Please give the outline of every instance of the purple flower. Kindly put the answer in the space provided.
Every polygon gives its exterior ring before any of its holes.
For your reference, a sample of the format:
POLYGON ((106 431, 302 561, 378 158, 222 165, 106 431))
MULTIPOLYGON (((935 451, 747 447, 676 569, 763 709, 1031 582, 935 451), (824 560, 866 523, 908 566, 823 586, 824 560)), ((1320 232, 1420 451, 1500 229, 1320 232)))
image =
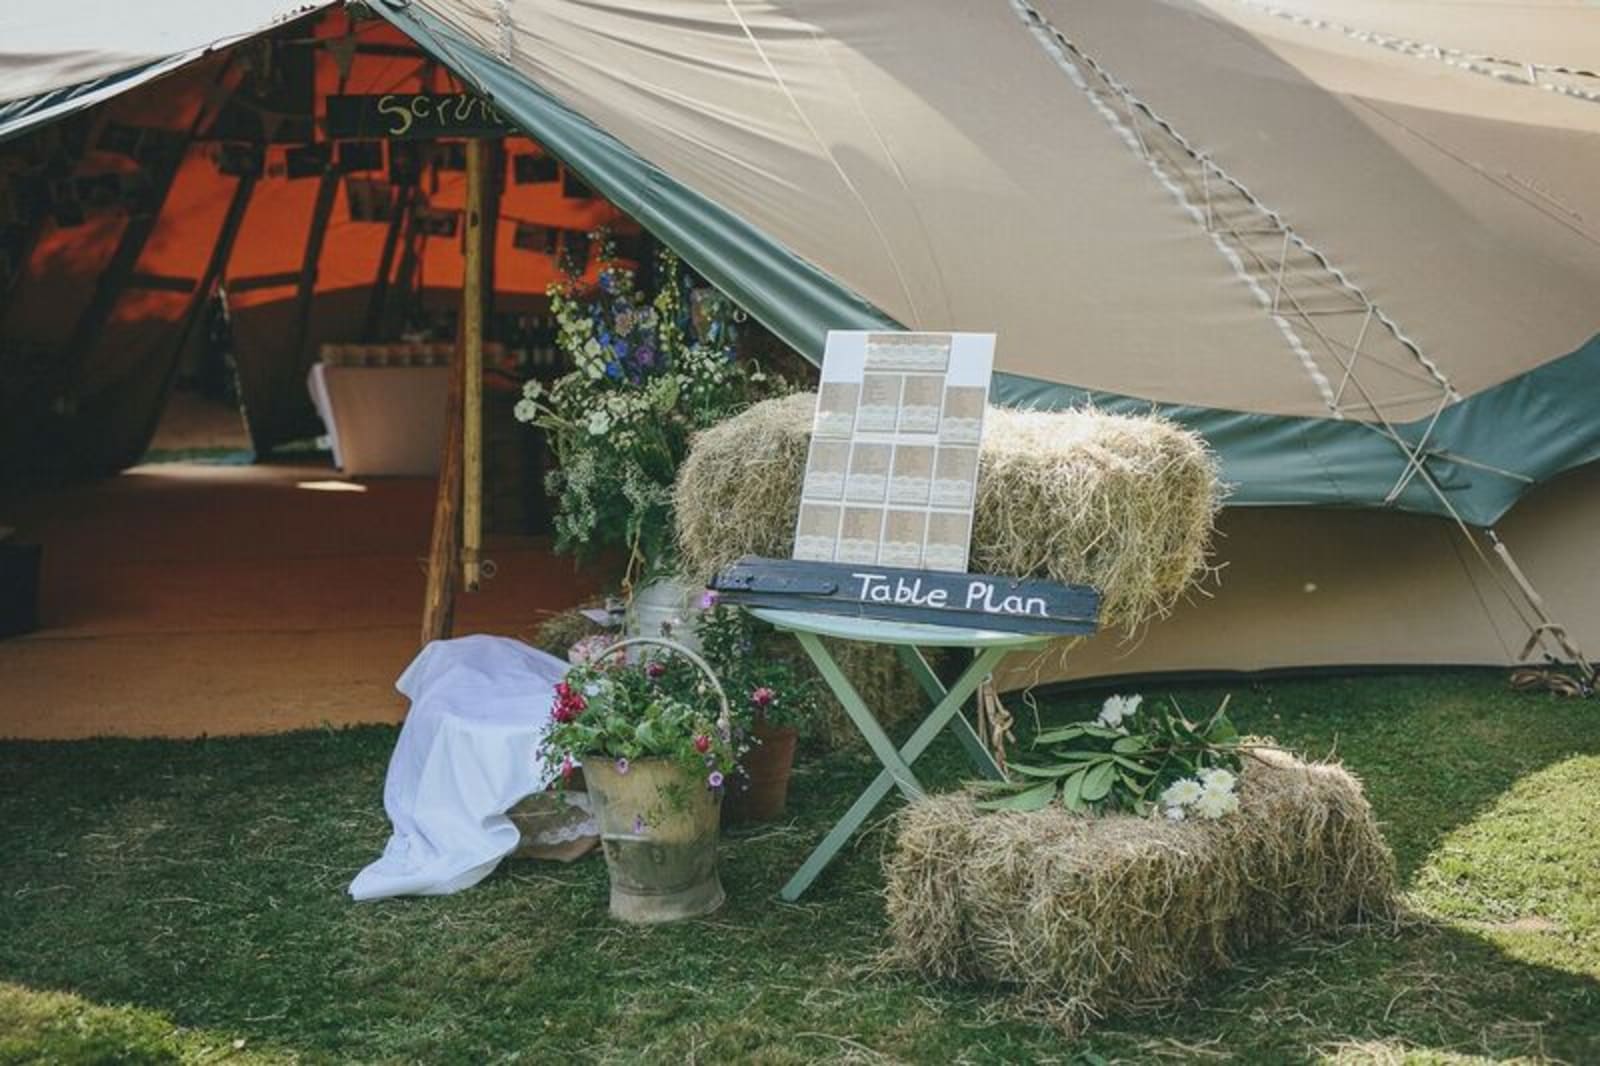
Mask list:
POLYGON ((699 605, 702 610, 707 610, 717 607, 719 600, 719 593, 715 590, 708 590, 704 592, 700 598, 699 605))
POLYGON ((648 368, 653 367, 656 361, 656 353, 649 345, 642 345, 635 351, 634 358, 636 363, 643 368, 648 368))
POLYGON ((641 835, 647 826, 641 815, 636 815, 633 822, 633 831, 635 835, 641 835))
POLYGON ((721 788, 724 782, 724 777, 722 773, 714 770, 708 776, 707 780, 708 786, 712 789, 716 789, 721 788))
POLYGON ((630 764, 628 759, 624 757, 619 757, 615 762, 616 773, 624 775, 628 773, 630 768, 630 764))

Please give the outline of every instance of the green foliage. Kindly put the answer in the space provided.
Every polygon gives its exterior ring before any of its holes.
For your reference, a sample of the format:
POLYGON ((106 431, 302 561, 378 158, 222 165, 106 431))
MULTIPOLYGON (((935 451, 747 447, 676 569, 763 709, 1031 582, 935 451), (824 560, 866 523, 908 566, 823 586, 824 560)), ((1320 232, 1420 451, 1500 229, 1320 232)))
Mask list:
POLYGON ((772 629, 742 609, 716 603, 713 593, 699 612, 695 624, 703 654, 726 690, 740 727, 747 731, 757 726, 792 727, 805 736, 815 726, 820 709, 818 682, 813 677, 802 675, 791 662, 758 652, 758 642, 772 629))
POLYGON ((629 553, 629 578, 670 572, 673 552, 672 486, 692 434, 785 387, 752 360, 735 358, 735 330, 742 313, 720 293, 697 283, 675 254, 662 250, 657 267, 658 288, 652 293, 641 290, 632 270, 619 264, 609 235, 598 232, 601 254, 598 287, 589 290, 574 276, 550 289, 551 305, 558 324, 558 345, 574 368, 547 388, 535 380, 527 383, 515 417, 546 429, 559 463, 548 485, 557 498, 557 549, 586 555, 605 547, 621 547, 629 553))
POLYGON ((720 707, 704 690, 688 691, 661 683, 671 673, 666 663, 651 658, 635 663, 619 662, 616 656, 605 656, 573 667, 558 685, 552 724, 542 743, 547 760, 569 772, 574 762, 596 759, 615 760, 620 771, 633 759, 666 758, 695 773, 705 775, 711 787, 721 787, 725 776, 735 770, 737 754, 732 733, 718 722, 720 707))
MULTIPOLYGON (((1003 782, 981 782, 981 786, 1007 795, 978 804, 986 810, 1037 811, 1056 801, 1073 812, 1124 811, 1144 815, 1154 812, 1169 788, 1181 781, 1194 779, 1197 792, 1204 777, 1231 793, 1233 772, 1239 768, 1239 732, 1227 715, 1227 698, 1204 723, 1189 722, 1176 702, 1146 704, 1140 696, 1107 698, 1096 720, 1077 722, 1041 732, 1033 738, 1033 749, 1046 757, 1013 762, 1008 768, 1012 778, 1003 782)), ((1180 818, 1185 804, 1168 801, 1165 808, 1180 818)))

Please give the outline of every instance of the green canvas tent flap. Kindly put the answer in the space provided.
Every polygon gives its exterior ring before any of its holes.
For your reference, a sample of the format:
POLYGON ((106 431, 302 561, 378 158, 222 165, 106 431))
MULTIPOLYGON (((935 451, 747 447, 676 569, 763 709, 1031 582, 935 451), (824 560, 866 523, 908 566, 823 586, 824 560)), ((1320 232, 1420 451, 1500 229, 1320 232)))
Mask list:
MULTIPOLYGON (((486 12, 447 0, 385 0, 380 10, 655 232, 801 352, 817 359, 828 328, 904 327, 997 329, 1001 338, 996 394, 1002 402, 1052 408, 1088 402, 1116 410, 1158 410, 1202 432, 1220 454, 1233 505, 1322 505, 1390 508, 1492 525, 1528 487, 1600 455, 1600 429, 1574 382, 1594 373, 1600 356, 1600 313, 1568 306, 1564 317, 1588 322, 1592 333, 1575 352, 1471 353, 1471 358, 1521 371, 1467 396, 1372 304, 1290 228, 1279 227, 1281 264, 1266 263, 1268 276, 1290 268, 1327 304, 1329 286, 1343 286, 1329 312, 1390 341, 1384 350, 1353 345, 1324 372, 1297 331, 1280 291, 1271 307, 1243 307, 1235 332, 1250 343, 1231 364, 1241 408, 1163 400, 1189 373, 1187 348, 1210 349, 1205 311, 1171 349, 1173 384, 1144 394, 1084 385, 1089 379, 1118 380, 1116 336, 1092 345, 1068 301, 1017 308, 1005 302, 1014 278, 987 273, 977 279, 994 299, 957 318, 908 315, 867 298, 847 279, 874 273, 851 260, 894 259, 887 205, 870 201, 866 179, 852 179, 840 144, 824 144, 820 115, 875 143, 900 177, 883 195, 915 199, 915 181, 948 182, 939 171, 913 172, 886 141, 881 125, 852 125, 836 97, 851 92, 848 75, 828 81, 795 41, 829 35, 817 50, 890 48, 869 30, 895 23, 891 4, 876 19, 826 3, 795 12, 763 8, 758 29, 732 9, 683 4, 683 19, 639 9, 589 17, 560 4, 514 3, 486 12), (787 117, 803 142, 769 154, 825 157, 843 188, 839 213, 858 205, 869 235, 840 248, 812 248, 808 258, 773 234, 791 225, 780 166, 729 166, 735 181, 775 183, 758 211, 734 210, 695 185, 721 186, 722 172, 702 172, 682 156, 732 156, 734 144, 755 130, 771 142, 787 117), (1375 399, 1344 382, 1347 406, 1308 401, 1344 364, 1356 364, 1344 377, 1388 391, 1375 399), (744 78, 779 88, 775 119, 757 96, 738 114, 744 78), (707 57, 746 64, 733 75, 706 75, 707 57), (639 98, 662 112, 607 122, 639 98), (597 76, 600 46, 626 40, 597 76), (1305 374, 1272 381, 1292 359, 1305 363, 1305 374), (1052 340, 1049 352, 1016 350, 1041 335, 1052 340), (777 58, 790 51, 802 90, 777 58), (629 64, 648 49, 653 64, 639 73, 629 64), (640 149, 623 142, 628 129, 638 131, 640 149), (646 157, 645 142, 660 148, 660 162, 646 157), (678 118, 681 128, 646 125, 678 118), (1278 391, 1264 396, 1259 377, 1278 391), (718 131, 729 144, 706 143, 718 131)), ((947 10, 898 48, 906 50, 957 20, 993 27, 1007 54, 985 54, 979 38, 965 58, 941 42, 915 74, 970 85, 999 60, 1032 65, 1045 85, 1026 101, 1041 132, 1064 104, 1087 111, 1094 142, 1066 144, 1066 155, 1117 153, 1138 170, 1142 148, 1117 139, 1143 120, 1139 138, 1154 141, 1163 130, 1141 103, 1125 117, 1097 115, 1092 65, 1036 11, 998 6, 984 17, 947 10), (939 66, 966 58, 969 70, 939 66)), ((1159 268, 1134 256, 1117 267, 1131 276, 1116 291, 1170 331, 1174 312, 1144 301, 1139 275, 1159 268)), ((1187 282, 1203 292, 1241 258, 1218 241, 1187 282)), ((1046 262, 1017 264, 1029 274, 1062 264, 1061 285, 1072 286, 1078 249, 1069 244, 1046 262)), ((1014 160, 1037 167, 1031 143, 1016 141, 1011 155, 987 160, 1002 171, 1014 160)), ((1177 181, 1171 160, 1144 175, 1157 194, 1177 181)), ((1158 222, 1194 238, 1206 229, 1181 216, 1158 222)), ((1220 171, 1214 182, 1231 193, 1230 211, 1250 202, 1220 171)), ((1068 171, 1060 194, 1089 204, 1104 188, 1073 192, 1068 171)), ((897 265, 884 292, 910 296, 897 265)), ((1261 288, 1246 270, 1231 270, 1240 291, 1261 288)), ((941 220, 923 213, 907 231, 935 229, 941 220)), ((985 101, 1008 112, 1024 107, 1014 96, 985 101)), ((1126 323, 1125 307, 1102 316, 1126 323)))

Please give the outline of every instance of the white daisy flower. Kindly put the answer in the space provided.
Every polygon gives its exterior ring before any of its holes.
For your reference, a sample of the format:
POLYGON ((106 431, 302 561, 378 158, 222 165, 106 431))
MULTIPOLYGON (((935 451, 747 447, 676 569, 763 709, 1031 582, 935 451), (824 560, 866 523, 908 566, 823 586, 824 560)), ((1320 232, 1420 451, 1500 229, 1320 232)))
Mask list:
POLYGON ((1234 788, 1236 781, 1235 775, 1226 769, 1218 768, 1202 770, 1198 776, 1202 784, 1209 790, 1230 791, 1234 788))
POLYGON ((1161 801, 1169 806, 1184 806, 1192 803, 1199 799, 1204 791, 1200 782, 1193 778, 1184 778, 1171 784, 1162 794, 1161 801))
POLYGON ((1238 798, 1233 792, 1207 789, 1193 804, 1194 810, 1207 819, 1218 819, 1238 809, 1239 803, 1238 798))
POLYGON ((1142 696, 1138 695, 1131 696, 1113 695, 1105 700, 1097 720, 1099 724, 1111 728, 1119 728, 1124 720, 1134 715, 1142 701, 1142 696))

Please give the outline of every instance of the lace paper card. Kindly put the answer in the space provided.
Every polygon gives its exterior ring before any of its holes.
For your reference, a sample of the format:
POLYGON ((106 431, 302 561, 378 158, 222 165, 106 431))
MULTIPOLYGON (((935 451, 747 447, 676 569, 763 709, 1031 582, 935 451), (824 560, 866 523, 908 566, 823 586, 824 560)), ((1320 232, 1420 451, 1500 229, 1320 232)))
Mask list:
POLYGON ((833 331, 828 336, 794 550, 794 559, 958 571, 967 570, 981 436, 993 362, 994 334, 833 331))

